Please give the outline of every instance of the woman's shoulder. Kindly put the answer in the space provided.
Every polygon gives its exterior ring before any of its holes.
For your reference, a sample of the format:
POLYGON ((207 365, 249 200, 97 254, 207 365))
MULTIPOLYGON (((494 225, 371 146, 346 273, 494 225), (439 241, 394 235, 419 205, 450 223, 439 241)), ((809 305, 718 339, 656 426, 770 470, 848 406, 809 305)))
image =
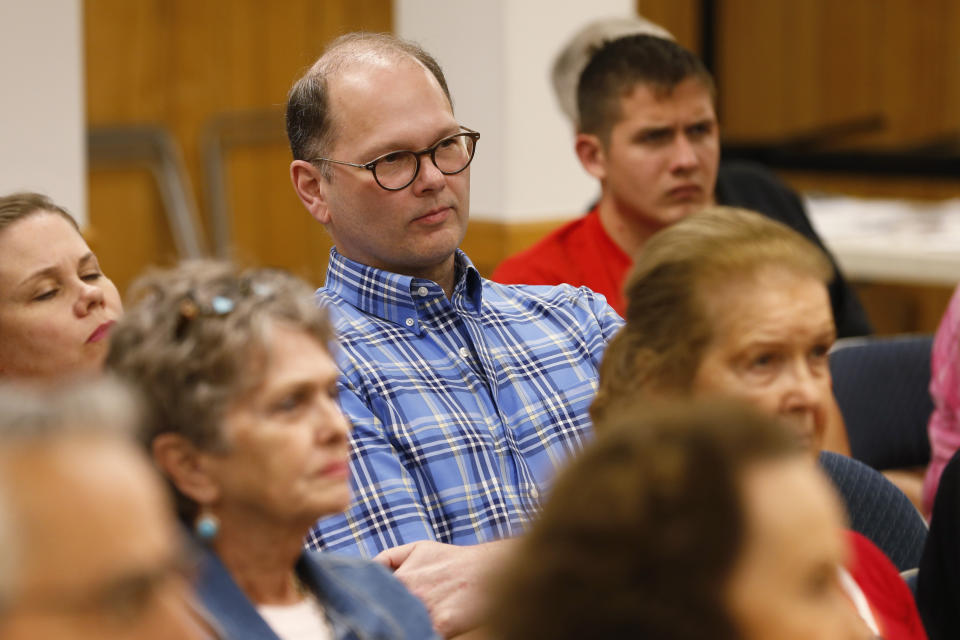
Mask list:
POLYGON ((395 632, 389 637, 408 638, 436 638, 427 610, 423 603, 412 594, 385 568, 370 560, 354 557, 343 556, 327 552, 306 551, 301 559, 300 570, 308 574, 309 581, 315 588, 325 607, 334 609, 338 615, 368 625, 393 627, 395 632))
POLYGON ((377 583, 381 582, 387 584, 399 583, 383 566, 371 560, 363 558, 313 550, 305 550, 302 560, 314 571, 318 571, 329 578, 338 579, 349 579, 365 578, 377 583))

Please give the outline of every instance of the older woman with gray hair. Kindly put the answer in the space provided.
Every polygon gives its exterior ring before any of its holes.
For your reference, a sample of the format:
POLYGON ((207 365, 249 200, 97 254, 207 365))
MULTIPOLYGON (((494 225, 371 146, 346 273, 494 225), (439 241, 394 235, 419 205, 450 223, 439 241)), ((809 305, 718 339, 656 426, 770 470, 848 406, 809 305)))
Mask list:
POLYGON ((283 272, 265 269, 240 271, 224 263, 198 262, 146 276, 135 285, 133 297, 140 300, 115 328, 107 367, 141 386, 153 418, 145 436, 155 461, 174 487, 180 516, 206 547, 197 590, 203 602, 231 639, 344 638, 435 638, 425 607, 383 568, 373 562, 305 551, 302 539, 318 518, 344 510, 349 501, 349 426, 337 402, 338 370, 330 354, 331 328, 324 313, 313 304, 311 286, 283 272))

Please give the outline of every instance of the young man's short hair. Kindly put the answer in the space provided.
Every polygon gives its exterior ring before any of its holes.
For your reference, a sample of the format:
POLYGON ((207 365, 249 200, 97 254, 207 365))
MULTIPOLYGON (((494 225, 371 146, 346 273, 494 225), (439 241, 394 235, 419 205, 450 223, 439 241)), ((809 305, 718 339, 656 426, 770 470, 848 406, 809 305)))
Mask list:
POLYGON ((656 95, 669 96, 677 85, 690 78, 697 78, 713 94, 714 88, 712 76, 697 56, 674 41, 650 35, 632 35, 607 42, 598 50, 584 69, 578 84, 577 97, 580 132, 596 135, 606 142, 612 128, 621 117, 621 98, 629 94, 639 84, 649 86, 656 95))

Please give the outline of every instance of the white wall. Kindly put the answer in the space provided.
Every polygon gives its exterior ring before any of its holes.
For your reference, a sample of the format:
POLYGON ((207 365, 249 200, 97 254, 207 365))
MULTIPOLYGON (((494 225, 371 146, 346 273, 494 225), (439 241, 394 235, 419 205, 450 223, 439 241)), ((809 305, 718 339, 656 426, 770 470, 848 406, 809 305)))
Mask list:
POLYGON ((84 80, 81 0, 0 0, 0 107, 0 194, 23 190, 41 191, 70 211, 84 225, 87 219, 85 122, 84 117, 84 80))
POLYGON ((634 1, 625 0, 394 0, 395 31, 399 36, 415 40, 436 57, 445 71, 459 122, 482 132, 472 169, 472 216, 476 219, 517 223, 580 215, 599 192, 599 185, 583 171, 573 152, 573 132, 554 100, 549 77, 552 59, 562 44, 582 25, 600 17, 634 15, 634 1))

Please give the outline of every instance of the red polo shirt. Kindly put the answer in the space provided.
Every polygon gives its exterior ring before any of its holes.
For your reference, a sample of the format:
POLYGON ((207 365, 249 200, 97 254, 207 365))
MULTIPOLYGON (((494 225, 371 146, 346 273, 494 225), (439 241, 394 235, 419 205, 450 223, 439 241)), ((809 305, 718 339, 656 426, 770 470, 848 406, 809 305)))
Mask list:
POLYGON ((492 280, 506 284, 556 285, 566 283, 576 286, 585 286, 605 296, 609 304, 623 317, 626 311, 621 286, 632 263, 631 258, 615 244, 602 227, 596 207, 586 215, 570 222, 557 229, 528 249, 508 258, 499 265, 491 276, 492 280))

